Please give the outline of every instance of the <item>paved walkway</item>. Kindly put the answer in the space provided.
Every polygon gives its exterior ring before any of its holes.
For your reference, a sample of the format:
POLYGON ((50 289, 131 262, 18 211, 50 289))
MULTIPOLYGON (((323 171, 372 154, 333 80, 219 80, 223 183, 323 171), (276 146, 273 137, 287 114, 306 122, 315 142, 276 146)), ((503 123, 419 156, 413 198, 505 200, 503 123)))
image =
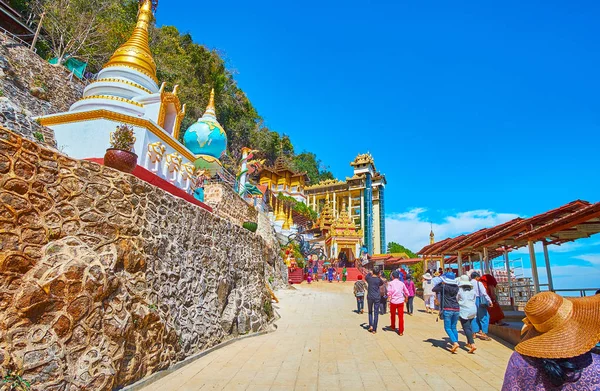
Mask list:
MULTIPOLYGON (((267 335, 241 340, 207 355, 179 370, 146 387, 144 391, 195 390, 364 390, 496 390, 501 388, 504 371, 512 350, 496 341, 480 341, 476 352, 473 356, 461 349, 454 355, 445 349, 445 333, 441 322, 435 322, 435 315, 425 314, 422 300, 415 298, 415 316, 405 316, 406 330, 402 337, 392 332, 378 331, 377 335, 370 334, 360 326, 368 320, 368 314, 361 315, 355 314, 355 301, 352 295, 352 283, 319 283, 297 285, 295 290, 277 291, 281 304, 275 305, 282 317, 277 323, 278 331, 267 335)), ((380 318, 380 327, 389 325, 389 314, 380 318)), ((461 333, 461 346, 466 341, 461 333)))

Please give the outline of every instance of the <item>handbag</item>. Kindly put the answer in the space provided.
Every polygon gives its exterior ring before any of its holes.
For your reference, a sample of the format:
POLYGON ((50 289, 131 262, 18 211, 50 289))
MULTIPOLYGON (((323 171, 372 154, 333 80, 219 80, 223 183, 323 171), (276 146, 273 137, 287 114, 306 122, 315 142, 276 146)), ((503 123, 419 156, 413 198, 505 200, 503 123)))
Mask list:
POLYGON ((444 311, 443 307, 444 301, 444 297, 445 285, 443 285, 442 288, 442 298, 441 300, 439 314, 438 313, 439 319, 443 319, 444 315, 444 311))
POLYGON ((487 308, 489 305, 489 303, 485 295, 481 295, 480 285, 480 281, 476 281, 478 290, 478 293, 480 301, 479 306, 487 308))

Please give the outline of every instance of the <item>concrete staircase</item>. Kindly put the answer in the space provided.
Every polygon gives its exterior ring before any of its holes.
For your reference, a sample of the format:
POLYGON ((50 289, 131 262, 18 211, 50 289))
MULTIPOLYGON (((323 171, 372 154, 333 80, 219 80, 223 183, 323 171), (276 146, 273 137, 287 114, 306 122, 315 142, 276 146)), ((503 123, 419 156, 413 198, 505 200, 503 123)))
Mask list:
POLYGON ((291 269, 288 269, 288 281, 292 284, 301 284, 304 279, 303 273, 303 269, 299 268, 295 268, 295 270, 291 272, 291 269))

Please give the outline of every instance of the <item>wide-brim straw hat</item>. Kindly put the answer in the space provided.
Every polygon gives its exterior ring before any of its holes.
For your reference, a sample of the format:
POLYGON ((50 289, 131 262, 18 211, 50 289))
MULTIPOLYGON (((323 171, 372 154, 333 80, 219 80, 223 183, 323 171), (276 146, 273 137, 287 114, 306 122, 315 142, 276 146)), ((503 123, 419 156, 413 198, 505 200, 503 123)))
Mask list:
POLYGON ((431 280, 432 278, 431 274, 430 273, 426 273, 423 275, 423 279, 427 280, 431 280))
POLYGON ((538 358, 555 359, 570 358, 578 356, 588 352, 600 341, 600 295, 580 298, 564 298, 552 292, 543 292, 536 295, 529 300, 525 307, 526 318, 523 320, 522 341, 516 345, 515 350, 522 355, 538 358))

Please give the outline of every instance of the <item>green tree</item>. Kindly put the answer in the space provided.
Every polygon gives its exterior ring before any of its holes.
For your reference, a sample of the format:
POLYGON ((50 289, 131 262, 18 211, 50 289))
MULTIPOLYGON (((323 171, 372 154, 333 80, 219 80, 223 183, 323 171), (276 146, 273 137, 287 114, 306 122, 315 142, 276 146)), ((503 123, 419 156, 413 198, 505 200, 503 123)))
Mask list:
POLYGON ((304 151, 300 154, 296 155, 292 160, 292 164, 295 170, 299 171, 306 172, 309 178, 311 184, 315 184, 323 180, 330 179, 334 179, 333 174, 329 171, 325 169, 323 163, 317 157, 314 153, 304 151))
POLYGON ((389 242, 387 248, 387 252, 388 254, 395 253, 405 253, 411 258, 417 258, 418 256, 414 252, 400 244, 393 242, 389 242))
POLYGON ((120 43, 124 41, 123 36, 135 24, 137 11, 137 1, 133 0, 35 0, 30 3, 24 1, 23 6, 30 7, 36 15, 45 14, 43 24, 46 39, 50 42, 53 56, 57 58, 60 65, 67 56, 77 57, 91 64, 91 68, 97 68, 104 63, 120 43))

